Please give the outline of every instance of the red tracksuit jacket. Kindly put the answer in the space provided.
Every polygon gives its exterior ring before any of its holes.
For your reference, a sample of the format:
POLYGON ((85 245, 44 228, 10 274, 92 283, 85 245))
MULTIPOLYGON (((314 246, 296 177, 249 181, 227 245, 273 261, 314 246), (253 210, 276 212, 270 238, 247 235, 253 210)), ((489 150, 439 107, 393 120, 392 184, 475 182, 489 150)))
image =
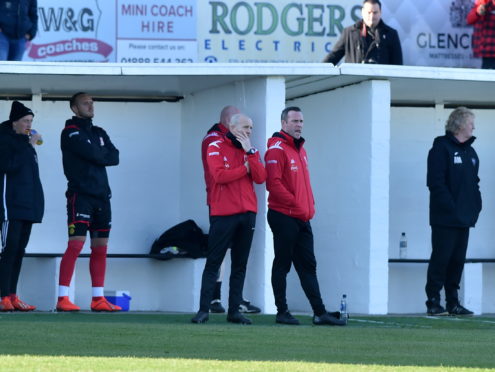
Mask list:
POLYGON ((265 182, 266 177, 266 173, 258 151, 249 155, 241 148, 236 147, 231 139, 225 137, 224 139, 212 142, 208 147, 206 153, 206 161, 209 173, 212 180, 209 191, 210 216, 223 216, 249 212, 257 212, 257 200, 253 185, 253 181, 259 184, 265 182), (250 173, 248 173, 244 163, 249 162, 250 173))
POLYGON ((209 145, 213 142, 225 139, 226 134, 228 133, 228 129, 224 125, 217 123, 212 126, 208 131, 205 137, 203 138, 201 148, 201 154, 206 188, 207 200, 207 205, 210 205, 210 201, 211 187, 213 180, 211 175, 208 169, 207 160, 207 150, 209 145))
POLYGON ((285 132, 281 131, 274 134, 268 141, 268 149, 265 155, 265 160, 267 176, 266 187, 269 192, 268 203, 269 208, 289 216, 305 221, 309 221, 315 215, 314 199, 310 181, 307 156, 306 152, 303 146, 304 139, 297 141, 285 132), (299 147, 295 144, 299 141, 299 147))

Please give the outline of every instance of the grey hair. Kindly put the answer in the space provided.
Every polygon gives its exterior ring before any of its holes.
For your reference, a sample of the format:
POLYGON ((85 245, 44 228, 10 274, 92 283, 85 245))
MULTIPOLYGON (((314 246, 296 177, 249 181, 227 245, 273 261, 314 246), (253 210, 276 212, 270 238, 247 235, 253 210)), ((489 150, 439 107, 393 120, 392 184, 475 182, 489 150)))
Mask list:
POLYGON ((231 128, 240 124, 241 124, 242 121, 246 120, 252 123, 252 120, 247 115, 240 113, 233 115, 230 120, 229 127, 231 128))
POLYGON ((468 118, 474 118, 474 113, 470 110, 463 106, 458 107, 450 114, 445 126, 445 130, 453 134, 457 134, 463 127, 467 122, 468 118))

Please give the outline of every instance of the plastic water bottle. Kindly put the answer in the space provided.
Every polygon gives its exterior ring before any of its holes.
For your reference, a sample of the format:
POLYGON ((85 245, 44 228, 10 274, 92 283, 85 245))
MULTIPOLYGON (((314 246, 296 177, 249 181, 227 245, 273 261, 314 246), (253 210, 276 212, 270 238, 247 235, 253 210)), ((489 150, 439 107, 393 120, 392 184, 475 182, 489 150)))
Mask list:
POLYGON ((346 323, 348 319, 347 304, 347 298, 346 294, 343 294, 342 297, 340 305, 340 318, 346 321, 346 323))
MULTIPOLYGON (((31 128, 29 132, 30 132, 29 134, 30 138, 33 134, 34 135, 39 133, 34 129, 31 128)), ((41 138, 36 141, 37 146, 38 145, 42 145, 43 143, 43 142, 42 138, 41 138)))
POLYGON ((407 258, 407 239, 405 231, 404 233, 403 231, 400 238, 399 247, 399 257, 400 259, 404 259, 407 258))

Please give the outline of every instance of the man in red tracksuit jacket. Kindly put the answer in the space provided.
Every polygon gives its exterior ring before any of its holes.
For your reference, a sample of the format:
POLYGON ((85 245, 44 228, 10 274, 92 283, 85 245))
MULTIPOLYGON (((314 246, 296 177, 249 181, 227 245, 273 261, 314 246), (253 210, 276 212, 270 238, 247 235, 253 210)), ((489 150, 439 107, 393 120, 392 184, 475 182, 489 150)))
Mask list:
POLYGON ((220 116, 220 122, 213 125, 207 132, 206 136, 203 138, 201 146, 201 154, 203 166, 207 197, 207 205, 210 205, 210 191, 214 182, 212 176, 208 170, 207 157, 207 153, 209 145, 213 142, 226 139, 225 137, 229 131, 228 127, 231 119, 233 115, 241 113, 239 109, 233 106, 227 106, 222 109, 220 116))
POLYGON ((474 26, 472 42, 474 56, 482 59, 482 69, 495 69, 495 0, 477 0, 467 17, 467 23, 474 26))
MULTIPOLYGON (((202 141, 201 148, 201 153, 207 196, 207 205, 210 206, 210 194, 211 186, 214 181, 209 171, 207 161, 207 153, 208 147, 211 143, 219 140, 223 140, 229 131, 228 127, 232 116, 240 113, 240 110, 234 106, 228 105, 223 108, 220 115, 220 121, 212 126, 208 131, 202 141)), ((225 310, 221 302, 221 294, 223 263, 218 274, 213 296, 210 306, 210 312, 215 313, 224 313, 225 310)), ((248 313, 257 313, 261 312, 261 309, 253 305, 243 297, 238 311, 248 313)))
POLYGON ((268 141, 268 149, 265 155, 265 160, 267 176, 266 187, 269 192, 268 203, 268 222, 273 233, 275 255, 272 268, 272 285, 277 308, 276 323, 296 325, 300 322, 290 314, 286 299, 286 277, 293 263, 299 277, 301 284, 314 312, 313 321, 314 325, 345 325, 346 321, 338 318, 336 313, 328 313, 322 301, 316 271, 316 262, 313 245, 313 237, 310 221, 315 212, 313 195, 310 182, 307 154, 303 146, 305 140, 301 137, 303 126, 303 115, 299 107, 287 107, 282 111, 281 118, 282 130, 274 134, 268 141))
POLYGON ((239 312, 239 306, 241 302, 246 268, 254 230, 257 210, 257 200, 253 185, 253 181, 259 184, 265 182, 266 174, 259 153, 255 148, 251 146, 250 137, 253 125, 251 119, 242 114, 237 114, 231 117, 229 131, 224 138, 210 144, 206 152, 206 163, 212 181, 209 185, 210 228, 209 232, 207 260, 203 271, 199 312, 190 320, 194 323, 206 323, 209 318, 209 310, 219 269, 228 248, 231 248, 231 269, 228 312, 227 321, 234 323, 251 324, 251 321, 239 312))

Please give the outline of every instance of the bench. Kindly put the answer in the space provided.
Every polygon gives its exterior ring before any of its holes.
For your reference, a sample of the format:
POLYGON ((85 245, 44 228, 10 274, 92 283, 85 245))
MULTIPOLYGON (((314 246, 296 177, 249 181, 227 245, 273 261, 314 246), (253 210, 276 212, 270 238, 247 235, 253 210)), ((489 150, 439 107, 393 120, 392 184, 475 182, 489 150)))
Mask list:
MULTIPOLYGON (((122 254, 108 253, 106 258, 152 258, 159 259, 162 255, 152 254, 122 254)), ((62 257, 64 253, 26 253, 24 257, 45 258, 51 258, 62 257)), ((89 258, 91 254, 80 254, 79 257, 82 258, 89 258)))
MULTIPOLYGON (((410 258, 388 258, 389 266, 389 313, 399 313, 403 312, 412 313, 424 313, 425 309, 424 303, 426 299, 424 289, 426 282, 426 266, 415 264, 428 264, 430 259, 410 258), (404 293, 409 294, 404 297, 404 293)), ((487 293, 485 286, 492 285, 485 279, 489 273, 485 265, 495 263, 495 259, 491 258, 466 258, 461 286, 460 298, 465 306, 470 309, 476 314, 481 314, 485 306, 490 313, 492 305, 489 299, 482 296, 487 293)))
MULTIPOLYGON (((429 259, 394 259, 392 258, 387 261, 390 263, 429 263, 429 259)), ((495 259, 487 258, 466 258, 465 263, 495 263, 495 259)))
MULTIPOLYGON (((199 294, 205 259, 184 259, 158 260, 159 255, 145 254, 115 253, 107 253, 107 260, 105 289, 112 290, 127 290, 132 294, 131 311, 152 311, 195 312, 199 306, 199 294)), ((18 292, 26 302, 31 303, 42 311, 52 311, 55 307, 58 291, 58 282, 60 262, 64 253, 26 253, 18 286, 18 292)), ((88 261, 90 254, 81 253, 77 262, 69 293, 71 299, 84 310, 89 310, 91 295, 91 281, 89 272, 88 261)))

